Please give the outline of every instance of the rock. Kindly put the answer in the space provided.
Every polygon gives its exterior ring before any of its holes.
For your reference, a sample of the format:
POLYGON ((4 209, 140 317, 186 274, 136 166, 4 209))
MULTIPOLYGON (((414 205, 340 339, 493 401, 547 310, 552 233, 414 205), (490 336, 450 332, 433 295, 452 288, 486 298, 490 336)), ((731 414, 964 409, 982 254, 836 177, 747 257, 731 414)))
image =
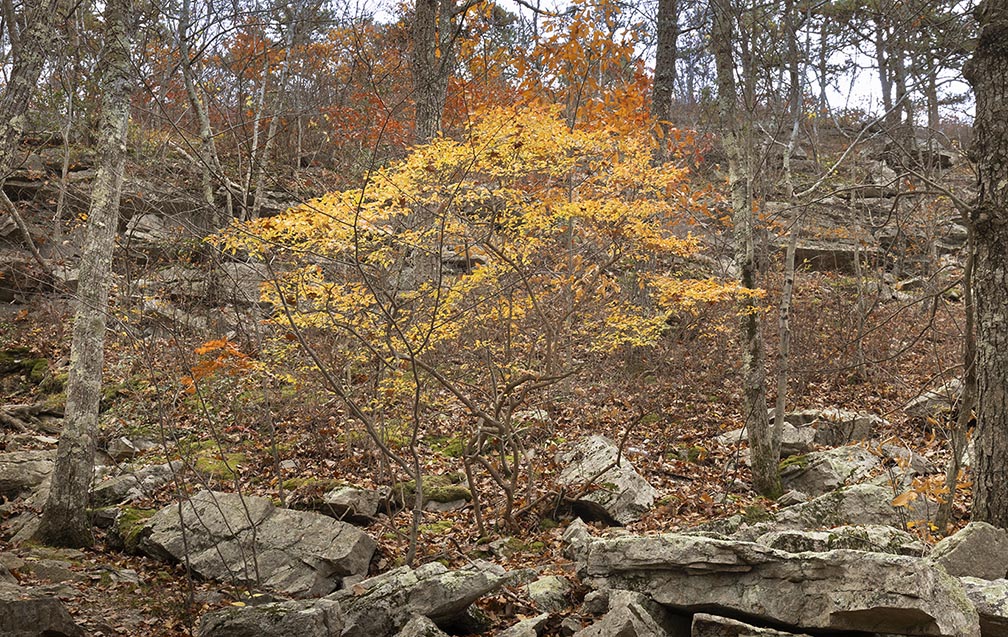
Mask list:
POLYGON ((485 563, 478 563, 452 572, 440 563, 432 562, 415 569, 402 567, 360 582, 349 589, 332 594, 328 598, 339 602, 346 622, 341 637, 389 637, 404 627, 413 616, 422 615, 432 620, 440 627, 446 627, 463 616, 472 602, 508 583, 510 579, 500 567, 485 563))
POLYGON ((654 603, 643 603, 627 600, 625 604, 618 605, 611 609, 598 621, 574 634, 574 637, 690 637, 689 620, 684 617, 678 617, 654 603))
POLYGON ((815 496, 830 492, 847 483, 858 482, 866 478, 879 463, 878 458, 864 447, 858 446, 845 446, 821 452, 810 453, 802 456, 793 456, 781 462, 781 482, 785 489, 793 489, 815 496))
MULTIPOLYGON (((796 426, 785 420, 782 432, 781 449, 782 456, 808 453, 814 449, 816 430, 808 427, 796 426)), ((748 441, 746 430, 742 428, 718 436, 717 440, 724 445, 733 445, 743 441, 748 441)))
POLYGON ((26 495, 39 488, 47 479, 52 472, 54 452, 47 450, 24 450, 0 454, 0 497, 10 500, 26 495))
POLYGON ((968 577, 958 578, 965 589, 966 596, 975 606, 979 615, 981 632, 984 637, 1001 637, 1008 634, 1008 580, 1003 579, 995 580, 990 580, 968 577))
POLYGON ((862 174, 862 183, 852 190, 852 194, 858 197, 873 198, 883 198, 895 196, 899 189, 899 181, 896 172, 882 161, 874 160, 868 160, 862 174))
POLYGON ((928 459, 910 449, 903 446, 892 444, 883 444, 880 448, 884 456, 894 461, 908 476, 921 475, 928 475, 940 472, 940 469, 928 459))
POLYGON ((372 539, 353 526, 316 513, 275 508, 266 498, 208 491, 201 491, 182 504, 180 521, 179 506, 172 504, 159 511, 145 524, 139 538, 139 548, 150 556, 182 561, 188 546, 188 565, 200 577, 258 585, 293 596, 320 596, 340 588, 344 579, 358 578, 366 574, 376 545, 372 539), (185 521, 185 539, 181 520, 185 521))
POLYGON ((154 441, 141 438, 132 439, 125 436, 120 436, 109 441, 106 445, 106 453, 111 457, 113 461, 118 462, 131 459, 144 452, 159 448, 160 444, 154 441))
POLYGON ((242 306, 259 305, 261 301, 261 289, 264 284, 271 279, 267 266, 260 262, 225 262, 218 266, 216 274, 216 298, 222 304, 234 306, 242 306))
POLYGON ((85 633, 73 620, 58 598, 7 583, 0 583, 0 635, 7 637, 84 637, 85 633))
POLYGON ((496 637, 539 637, 542 633, 550 616, 548 612, 533 617, 524 619, 514 624, 508 628, 498 633, 496 637))
MULTIPOLYGON (((893 498, 893 489, 874 484, 857 484, 818 497, 756 518, 740 515, 700 525, 694 531, 699 533, 733 537, 737 539, 752 541, 764 534, 774 530, 803 529, 827 529, 842 526, 853 526, 877 524, 902 528, 901 514, 890 504, 893 498)), ((582 536, 578 541, 582 544, 586 541, 582 536)))
POLYGON ((966 576, 989 580, 1004 579, 1008 573, 1008 532, 984 522, 972 522, 954 535, 945 538, 935 545, 928 558, 944 566, 946 571, 955 576, 966 576))
POLYGON ((384 486, 381 490, 364 489, 356 487, 344 486, 333 489, 322 497, 320 511, 335 518, 357 524, 368 524, 374 521, 380 508, 387 505, 391 490, 384 486))
POLYGON ((578 572, 597 588, 608 587, 646 592, 658 603, 677 611, 714 613, 732 616, 745 616, 759 622, 800 627, 804 630, 858 631, 939 637, 978 637, 980 633, 978 612, 963 594, 963 588, 956 579, 924 559, 837 549, 826 553, 789 554, 752 543, 677 534, 653 536, 625 536, 613 538, 594 538, 588 542, 584 559, 577 564, 578 572))
POLYGON ((168 243, 177 238, 180 234, 179 230, 168 223, 159 215, 152 213, 148 213, 132 217, 127 224, 125 238, 128 243, 138 244, 141 249, 146 245, 151 246, 168 243))
POLYGON ((703 613, 697 613, 693 618, 691 630, 691 637, 809 637, 808 635, 785 632, 767 628, 757 627, 732 619, 710 615, 703 613))
POLYGON ((198 633, 199 637, 339 637, 343 626, 339 603, 324 599, 272 603, 255 606, 232 607, 208 613, 202 618, 198 633))
POLYGON ((587 493, 574 503, 574 510, 579 516, 623 525, 637 520, 653 506, 657 492, 635 469, 624 456, 618 465, 612 466, 619 456, 619 448, 611 441, 603 436, 595 435, 576 442, 558 454, 557 461, 563 468, 557 480, 558 484, 567 486, 578 485, 594 480, 595 489, 587 493))
POLYGON ((954 417, 954 412, 963 388, 962 379, 953 379, 936 389, 932 390, 925 390, 916 397, 908 402, 904 407, 904 412, 910 417, 922 419, 934 418, 940 420, 954 417))
POLYGON ((406 624, 396 635, 396 637, 448 637, 448 635, 437 626, 433 621, 426 617, 418 615, 410 619, 406 624))
POLYGON ((815 429, 815 443, 826 446, 839 446, 870 439, 878 429, 890 425, 885 419, 873 414, 856 413, 836 408, 823 409, 816 420, 811 424, 815 429))
POLYGON ((757 538, 756 542, 773 549, 791 553, 814 552, 822 552, 839 549, 845 549, 901 555, 920 556, 925 552, 923 544, 909 533, 893 527, 881 525, 865 525, 861 526, 843 526, 823 531, 786 530, 769 532, 757 538))
POLYGON ((564 577, 550 575, 537 578, 525 586, 526 592, 535 603, 538 609, 551 612, 557 612, 571 606, 568 596, 571 590, 570 582, 564 577))
POLYGON ((134 501, 141 498, 149 496, 172 480, 176 472, 183 469, 183 462, 178 459, 169 463, 142 467, 134 472, 112 477, 96 484, 93 489, 91 496, 91 502, 93 506, 102 507, 134 501))

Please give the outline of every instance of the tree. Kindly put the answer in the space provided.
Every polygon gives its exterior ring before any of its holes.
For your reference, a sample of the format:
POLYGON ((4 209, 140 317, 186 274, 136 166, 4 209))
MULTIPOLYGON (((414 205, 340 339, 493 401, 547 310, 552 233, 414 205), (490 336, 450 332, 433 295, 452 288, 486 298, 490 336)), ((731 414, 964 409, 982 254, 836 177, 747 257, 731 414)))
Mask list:
POLYGON ((671 113, 676 77, 677 43, 679 32, 677 0, 659 0, 657 14, 657 37, 654 82, 652 96, 651 114, 656 120, 667 122, 671 119, 671 113))
MULTIPOLYGON (((735 259, 741 286, 749 290, 756 290, 756 266, 753 237, 755 220, 753 210, 750 157, 747 148, 751 135, 750 125, 740 119, 735 78, 734 37, 735 8, 731 0, 713 0, 712 5, 713 22, 711 38, 717 73, 717 101, 722 130, 722 140, 728 160, 730 200, 734 229, 735 259)), ((775 497, 780 494, 781 487, 779 471, 780 439, 770 427, 766 403, 765 347, 762 336, 760 315, 753 296, 743 295, 739 306, 743 385, 743 410, 749 437, 754 490, 766 497, 775 497)))
POLYGON ((415 103, 416 143, 426 143, 440 132, 449 79, 454 69, 456 60, 455 45, 460 29, 459 24, 466 10, 475 3, 468 1, 459 7, 454 0, 416 0, 413 32, 414 42, 413 64, 415 103))
POLYGON ((975 53, 966 67, 965 75, 975 91, 976 101, 973 154, 977 164, 978 198, 970 219, 975 233, 974 290, 976 333, 975 367, 978 393, 973 518, 1008 529, 1008 376, 1008 252, 1004 249, 1008 242, 1008 174, 1008 45, 1008 0, 984 0, 976 11, 981 30, 975 53))
POLYGON ((89 545, 93 540, 87 512, 88 495, 93 475, 96 429, 100 399, 108 300, 112 274, 112 260, 124 171, 130 90, 130 47, 126 21, 129 6, 127 0, 108 0, 105 10, 105 39, 107 51, 103 81, 103 100, 98 149, 98 167, 92 190, 85 241, 80 266, 78 304, 74 320, 63 432, 60 437, 50 490, 36 538, 46 544, 77 547, 89 545))

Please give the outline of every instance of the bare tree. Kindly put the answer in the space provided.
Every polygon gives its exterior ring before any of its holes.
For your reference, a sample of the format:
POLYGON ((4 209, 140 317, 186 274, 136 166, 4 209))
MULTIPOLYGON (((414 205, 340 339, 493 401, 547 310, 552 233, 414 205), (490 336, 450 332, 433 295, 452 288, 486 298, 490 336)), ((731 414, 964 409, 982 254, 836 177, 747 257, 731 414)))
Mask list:
POLYGON ((79 295, 73 330, 64 425, 60 439, 48 497, 36 538, 45 543, 58 546, 87 546, 93 541, 90 523, 86 514, 89 490, 92 482, 95 447, 95 435, 100 401, 108 299, 112 276, 112 260, 124 171, 131 77, 129 36, 126 24, 129 8, 128 0, 109 0, 105 7, 105 34, 106 56, 104 64, 102 113, 99 136, 97 172, 93 186, 84 247, 80 264, 79 295))

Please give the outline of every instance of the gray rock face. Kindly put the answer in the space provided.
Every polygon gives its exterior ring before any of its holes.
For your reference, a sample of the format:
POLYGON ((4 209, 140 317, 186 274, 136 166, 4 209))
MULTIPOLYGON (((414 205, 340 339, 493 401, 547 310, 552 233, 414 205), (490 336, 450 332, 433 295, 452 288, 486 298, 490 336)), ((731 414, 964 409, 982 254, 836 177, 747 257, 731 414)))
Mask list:
POLYGON ((810 637, 804 634, 799 634, 752 626, 736 620, 701 613, 697 613, 692 620, 691 637, 810 637))
MULTIPOLYGON (((808 453, 814 449, 815 435, 815 429, 805 426, 797 426, 785 421, 782 432, 781 451, 783 456, 808 453)), ((716 439, 722 444, 731 445, 744 441, 748 441, 748 435, 745 429, 737 429, 721 435, 716 439)))
POLYGON ((783 530, 770 532, 757 538, 756 542, 773 549, 791 553, 814 552, 824 552, 832 550, 843 549, 899 555, 920 556, 924 553, 924 546, 915 537, 904 531, 884 525, 865 525, 861 526, 844 526, 822 531, 783 530))
POLYGON ((381 490, 374 490, 345 486, 336 488, 326 493, 322 498, 321 511, 336 518, 359 524, 365 524, 373 521, 380 508, 388 502, 391 490, 386 487, 381 490))
POLYGON ((1008 579, 990 580, 968 577, 961 577, 960 581, 964 588, 967 597, 975 606, 979 614, 981 630, 984 637, 999 637, 1008 634, 1008 579))
POLYGON ((544 613, 537 616, 520 621, 499 633, 496 637, 539 637, 549 618, 549 613, 544 613))
POLYGON ((1008 573, 1008 532, 983 522, 971 522, 959 532, 942 540, 932 550, 928 558, 940 564, 952 575, 972 577, 989 580, 1003 579, 1008 573))
POLYGON ((689 621, 683 617, 676 617, 657 605, 627 600, 625 604, 617 605, 610 610, 598 621, 574 634, 574 637, 690 637, 689 621))
POLYGON ((85 633, 73 620, 58 598, 51 597, 8 583, 0 583, 0 635, 7 637, 38 637, 42 635, 49 637, 84 637, 85 633))
POLYGON ((306 601, 294 601, 251 606, 227 608, 209 613, 201 619, 198 637, 339 637, 344 628, 338 602, 325 599, 306 601))
POLYGON ((0 497, 10 500, 28 494, 41 486, 52 472, 54 452, 45 450, 25 450, 0 454, 0 497))
POLYGON ((344 614, 345 623, 342 637, 389 637, 402 629, 413 616, 425 616, 441 627, 460 617, 475 600, 499 588, 510 580, 499 567, 488 564, 479 564, 451 572, 440 563, 433 562, 414 569, 402 567, 363 581, 349 589, 340 591, 327 598, 339 602, 344 614))
POLYGON ((581 484, 593 479, 597 488, 583 496, 575 505, 575 511, 583 517, 625 524, 636 521, 653 506, 657 492, 635 469, 626 458, 621 458, 619 465, 612 466, 619 456, 619 449, 613 442, 603 436, 595 435, 576 442, 558 454, 558 463, 564 468, 557 480, 558 484, 569 485, 581 484))
POLYGON ((756 621, 799 627, 804 630, 845 630, 940 637, 978 637, 980 633, 978 612, 966 598, 959 581, 923 559, 846 550, 794 555, 770 549, 759 544, 676 534, 653 536, 626 536, 609 539, 591 539, 586 542, 577 570, 595 586, 647 592, 655 601, 670 608, 690 612, 717 612, 723 609, 729 615, 752 617, 756 621))
POLYGON ((559 611, 571 605, 568 598, 571 588, 569 581, 562 577, 550 575, 538 578, 524 587, 530 598, 535 602, 537 609, 547 611, 559 611))
POLYGON ((811 453, 785 461, 781 474, 781 480, 785 489, 792 489, 815 496, 833 491, 847 483, 854 483, 866 478, 879 463, 878 458, 864 447, 858 446, 846 446, 819 452, 811 453))
POLYGON ((873 414, 858 413, 836 408, 829 408, 820 411, 818 416, 811 425, 815 430, 815 442, 820 445, 831 446, 847 445, 851 443, 870 439, 878 429, 888 424, 883 418, 873 414))
POLYGON ((94 505, 99 507, 128 502, 150 495, 155 491, 171 481, 175 472, 181 470, 183 465, 181 461, 176 460, 171 463, 143 467, 134 472, 112 477, 95 485, 91 495, 91 500, 94 505))
POLYGON ((139 548, 150 556, 181 561, 188 546, 190 566, 200 577, 244 583, 252 583, 293 596, 321 596, 340 588, 344 579, 366 575, 376 544, 372 539, 353 526, 316 513, 278 509, 265 498, 207 491, 201 491, 181 505, 181 521, 178 506, 173 504, 159 511, 147 523, 141 533, 139 548), (182 520, 186 529, 186 536, 183 542, 182 520))
POLYGON ((926 390, 910 401, 904 407, 904 412, 909 416, 916 418, 925 419, 929 417, 936 418, 943 418, 952 416, 954 407, 959 400, 963 389, 962 379, 953 379, 939 388, 926 390))
POLYGON ((448 637, 446 633, 439 628, 433 621, 424 616, 413 616, 406 624, 396 635, 396 637, 448 637))

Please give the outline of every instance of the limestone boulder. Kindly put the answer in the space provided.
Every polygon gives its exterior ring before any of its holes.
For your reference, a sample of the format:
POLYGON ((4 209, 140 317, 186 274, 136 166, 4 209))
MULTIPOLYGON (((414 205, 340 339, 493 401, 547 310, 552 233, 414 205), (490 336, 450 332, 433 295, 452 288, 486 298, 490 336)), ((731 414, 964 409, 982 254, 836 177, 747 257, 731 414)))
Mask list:
POLYGON ((814 496, 833 491, 846 484, 857 483, 868 477, 879 464, 879 459, 865 447, 851 445, 789 458, 782 463, 781 480, 785 489, 793 489, 814 496))
POLYGON ((54 453, 50 450, 22 450, 0 454, 0 497, 10 500, 27 495, 42 486, 52 472, 54 453))
POLYGON ((296 597, 324 595, 366 575, 376 544, 369 536, 353 526, 316 513, 277 508, 266 498, 202 490, 180 505, 168 505, 150 518, 139 534, 139 548, 150 556, 177 561, 187 559, 190 567, 200 577, 257 585, 296 597))
POLYGON ((904 412, 910 417, 924 420, 931 418, 942 420, 953 417, 955 409, 963 390, 963 384, 961 379, 953 379, 934 389, 927 389, 911 400, 904 407, 904 412))
POLYGON ((202 618, 198 633, 198 637, 339 637, 343 627, 339 604, 333 600, 319 599, 307 601, 292 601, 251 606, 231 607, 209 613, 202 618))
POLYGON ((1008 634, 1008 580, 1004 579, 996 580, 990 580, 968 577, 961 577, 960 581, 964 588, 966 596, 975 606, 979 615, 981 630, 983 637, 1001 637, 1008 634))
POLYGON ((1008 573, 1008 532, 984 522, 971 522, 961 530, 937 543, 929 555, 930 559, 942 565, 951 575, 966 576, 990 580, 1004 579, 1008 573))
POLYGON ((557 461, 563 468, 557 480, 558 484, 566 486, 583 485, 592 481, 592 488, 574 503, 575 512, 584 518, 623 525, 637 520, 652 508, 657 494, 656 490, 632 465, 626 457, 620 457, 619 448, 605 436, 595 435, 575 442, 558 454, 557 461))
POLYGON ((0 583, 0 635, 7 637, 38 637, 42 635, 49 637, 84 637, 85 633, 74 621, 58 598, 8 583, 0 583))
POLYGON ((960 582, 925 559, 838 549, 823 553, 790 554, 753 543, 679 534, 587 539, 577 565, 579 573, 595 588, 618 588, 648 593, 658 604, 679 612, 701 612, 748 617, 757 622, 798 628, 807 631, 858 631, 932 637, 979 637, 980 628, 978 612, 965 596, 960 582))
POLYGON ((864 525, 860 526, 843 526, 821 531, 795 530, 786 530, 772 531, 757 538, 756 542, 770 548, 790 553, 823 552, 839 549, 844 549, 900 555, 921 556, 925 551, 923 544, 913 536, 905 531, 884 525, 864 525))
POLYGON ((550 616, 549 613, 543 613, 534 617, 524 619, 516 623, 500 632, 497 637, 540 637, 550 616))
POLYGON ((168 463, 141 467, 133 471, 110 477, 96 484, 93 488, 91 496, 92 506, 101 507, 130 502, 150 495, 171 481, 174 475, 183 468, 183 463, 178 460, 168 463))
POLYGON ((342 637, 390 637, 403 628, 415 616, 427 617, 441 628, 450 626, 461 618, 474 601, 510 582, 512 578, 499 567, 486 563, 477 563, 458 570, 450 570, 440 563, 432 562, 415 569, 402 567, 360 582, 351 588, 334 593, 327 598, 339 602, 345 619, 342 637))
POLYGON ((743 622, 728 618, 711 615, 704 613, 697 613, 692 619, 691 637, 809 637, 808 635, 791 633, 768 628, 757 627, 743 622))

